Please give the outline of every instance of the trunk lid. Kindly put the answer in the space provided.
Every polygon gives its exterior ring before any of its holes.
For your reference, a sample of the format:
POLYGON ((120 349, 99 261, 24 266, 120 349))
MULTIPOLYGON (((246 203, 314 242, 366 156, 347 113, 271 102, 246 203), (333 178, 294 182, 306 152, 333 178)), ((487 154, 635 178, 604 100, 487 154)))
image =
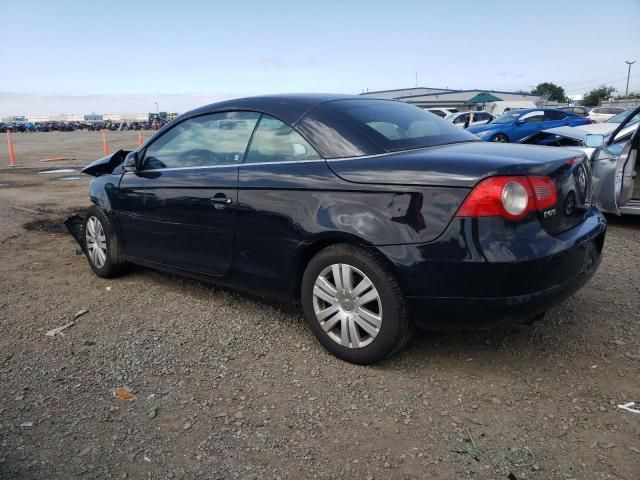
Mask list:
POLYGON ((585 155, 576 150, 515 144, 500 144, 478 141, 439 146, 366 157, 327 160, 327 164, 336 175, 346 181, 363 184, 410 185, 472 188, 484 178, 501 175, 528 175, 547 176, 553 179, 558 193, 556 206, 537 213, 542 226, 549 234, 557 234, 569 229, 583 221, 592 199, 591 176, 590 165, 585 155))

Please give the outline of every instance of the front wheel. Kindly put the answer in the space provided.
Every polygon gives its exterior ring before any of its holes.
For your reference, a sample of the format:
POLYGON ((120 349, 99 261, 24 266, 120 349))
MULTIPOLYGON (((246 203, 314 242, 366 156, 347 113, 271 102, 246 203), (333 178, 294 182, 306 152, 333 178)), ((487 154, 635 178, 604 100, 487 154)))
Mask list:
POLYGON ((120 244, 115 230, 112 224, 104 212, 94 205, 88 208, 84 221, 83 227, 85 246, 85 250, 90 266, 97 275, 101 277, 108 278, 116 276, 124 272, 127 265, 122 257, 120 244))
POLYGON ((496 134, 496 135, 492 137, 490 141, 492 142, 501 143, 508 143, 508 138, 503 134, 496 134))
POLYGON ((400 350, 411 337, 414 327, 408 316, 400 289, 392 273, 374 254, 363 249, 344 244, 339 244, 327 248, 318 253, 309 263, 303 275, 301 296, 305 320, 320 343, 338 358, 357 364, 370 364, 381 360, 400 350))

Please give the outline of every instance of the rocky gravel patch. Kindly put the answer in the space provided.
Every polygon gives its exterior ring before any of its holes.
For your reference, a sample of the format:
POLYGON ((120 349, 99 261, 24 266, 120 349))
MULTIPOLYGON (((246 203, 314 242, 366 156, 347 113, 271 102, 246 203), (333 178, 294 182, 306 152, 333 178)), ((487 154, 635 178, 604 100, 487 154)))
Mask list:
MULTIPOLYGON (((101 478, 214 478, 529 479, 635 479, 640 477, 640 416, 617 407, 640 396, 640 220, 611 218, 602 266, 589 285, 535 324, 489 331, 452 334, 418 333, 405 351, 379 365, 363 367, 340 362, 319 346, 304 325, 300 308, 141 268, 113 281, 95 277, 69 235, 54 229, 25 230, 21 224, 50 221, 83 204, 86 186, 62 186, 44 179, 37 190, 10 188, 0 190, 0 399, 0 479, 101 478), (46 333, 72 323, 54 336, 46 333)), ((6 180, 16 184, 28 181, 24 173, 6 180)))

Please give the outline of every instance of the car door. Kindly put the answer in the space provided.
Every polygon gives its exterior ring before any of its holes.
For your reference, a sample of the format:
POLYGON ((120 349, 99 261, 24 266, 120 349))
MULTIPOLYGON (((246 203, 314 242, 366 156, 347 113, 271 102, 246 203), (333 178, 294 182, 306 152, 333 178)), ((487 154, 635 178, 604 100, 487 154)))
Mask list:
POLYGON ((311 221, 317 213, 308 206, 314 205, 314 186, 321 184, 328 171, 326 163, 307 141, 291 127, 275 117, 262 115, 251 141, 245 160, 239 169, 238 209, 236 231, 236 250, 234 258, 234 272, 250 273, 242 276, 249 282, 256 276, 269 279, 269 283, 276 293, 280 285, 289 283, 287 279, 291 272, 287 271, 286 266, 291 264, 291 252, 303 239, 303 228, 290 217, 293 210, 311 221))
MULTIPOLYGON (((634 174, 636 165, 638 161, 638 152, 640 145, 640 129, 636 129, 630 140, 613 142, 596 151, 592 161, 592 170, 594 194, 599 208, 612 213, 620 214, 619 208, 624 206, 634 197, 634 174)), ((617 133, 627 125, 628 120, 614 131, 610 138, 615 138, 617 133)))
POLYGON ((252 112, 222 112, 193 117, 178 123, 150 144, 141 153, 136 171, 124 173, 120 183, 117 198, 118 217, 126 255, 137 260, 212 275, 224 275, 230 266, 233 252, 238 170, 260 114, 252 112))
POLYGON ((545 119, 545 112, 542 110, 535 110, 526 113, 519 117, 515 122, 514 126, 509 135, 510 141, 514 142, 533 134, 540 130, 544 129, 543 123, 545 119))
POLYGON ((562 126, 571 125, 571 119, 574 118, 578 121, 578 118, 572 115, 567 115, 567 113, 563 111, 557 110, 546 110, 544 116, 542 128, 547 129, 554 128, 562 126))
POLYGON ((489 113, 485 112, 475 112, 473 125, 477 125, 486 124, 490 120, 491 116, 489 113))

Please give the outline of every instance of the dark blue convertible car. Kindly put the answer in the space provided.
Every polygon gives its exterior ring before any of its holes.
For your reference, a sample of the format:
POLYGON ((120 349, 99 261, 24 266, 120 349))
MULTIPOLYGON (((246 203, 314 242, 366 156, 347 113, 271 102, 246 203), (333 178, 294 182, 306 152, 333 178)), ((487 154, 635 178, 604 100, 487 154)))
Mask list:
POLYGON ((500 143, 515 142, 546 129, 564 126, 576 126, 590 124, 591 120, 569 112, 557 109, 517 109, 506 113, 487 124, 468 127, 467 131, 473 133, 483 140, 500 143))
POLYGON ((322 345, 339 357, 355 363, 373 363, 399 350, 410 338, 415 325, 429 329, 486 328, 516 320, 531 320, 584 285, 598 267, 607 225, 592 200, 590 166, 581 152, 543 147, 487 143, 424 110, 399 102, 338 95, 280 95, 233 100, 198 108, 170 122, 134 152, 119 151, 86 167, 83 172, 96 176, 90 187, 91 206, 83 217, 68 218, 67 223, 85 251, 93 272, 104 277, 122 274, 131 263, 192 276, 215 283, 301 303, 306 321, 322 345))

